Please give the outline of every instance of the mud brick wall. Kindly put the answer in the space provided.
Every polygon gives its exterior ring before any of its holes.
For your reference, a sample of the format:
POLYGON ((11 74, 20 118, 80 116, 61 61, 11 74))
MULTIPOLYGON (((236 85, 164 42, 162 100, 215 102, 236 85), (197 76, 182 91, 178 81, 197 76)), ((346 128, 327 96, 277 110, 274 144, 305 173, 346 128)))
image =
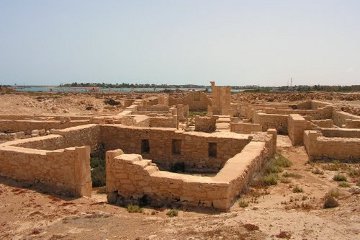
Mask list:
POLYGON ((323 137, 322 134, 316 131, 310 131, 304 131, 304 144, 308 154, 310 160, 330 160, 351 161, 360 162, 360 138, 335 138, 323 137))
POLYGON ((240 152, 251 139, 249 136, 240 135, 233 133, 224 133, 218 132, 210 134, 201 132, 185 132, 167 128, 146 128, 128 127, 117 125, 101 125, 101 142, 104 142, 106 150, 121 149, 126 153, 133 153, 140 154, 145 158, 151 159, 162 167, 167 168, 178 162, 183 162, 188 170, 218 171, 229 158, 240 152), (217 147, 217 157, 209 157, 208 147, 210 143, 216 143, 217 147), (150 152, 146 153, 141 153, 141 141, 146 139, 149 141, 150 152), (181 145, 180 154, 173 154, 173 140, 181 140, 181 145))
POLYGON ((0 145, 0 175, 22 181, 33 183, 40 183, 50 187, 51 191, 64 193, 73 196, 89 196, 91 192, 90 161, 90 149, 87 147, 83 147, 69 148, 52 151, 39 150, 0 145))
POLYGON ((230 131, 233 132, 245 134, 249 134, 253 132, 258 132, 262 131, 262 128, 260 124, 244 123, 230 123, 230 131))

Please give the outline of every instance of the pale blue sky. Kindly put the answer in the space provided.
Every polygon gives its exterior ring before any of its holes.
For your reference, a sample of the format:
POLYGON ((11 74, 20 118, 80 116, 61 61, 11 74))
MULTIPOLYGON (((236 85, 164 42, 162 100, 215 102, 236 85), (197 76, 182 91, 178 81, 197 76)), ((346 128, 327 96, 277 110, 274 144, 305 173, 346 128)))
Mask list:
POLYGON ((218 85, 286 85, 292 75, 295 84, 334 84, 339 85, 360 84, 360 0, 354 0, 233 0, 162 0, 127 1, 113 0, 96 1, 56 0, 0 0, 0 84, 56 84, 72 82, 112 82, 184 84, 188 83, 208 85, 210 80, 215 80, 218 85))

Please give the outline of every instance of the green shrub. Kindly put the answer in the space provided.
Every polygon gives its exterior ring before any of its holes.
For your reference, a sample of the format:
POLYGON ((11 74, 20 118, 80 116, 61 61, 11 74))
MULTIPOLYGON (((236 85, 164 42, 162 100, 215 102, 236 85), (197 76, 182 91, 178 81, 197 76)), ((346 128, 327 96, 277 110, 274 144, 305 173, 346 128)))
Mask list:
POLYGON ((339 189, 335 188, 330 190, 326 193, 326 196, 331 196, 335 198, 338 198, 340 195, 339 189))
POLYGON ((244 208, 248 207, 249 203, 248 202, 244 200, 240 200, 238 204, 239 204, 239 207, 244 208))
POLYGON ((143 210, 140 206, 131 204, 130 204, 128 205, 127 206, 127 211, 130 213, 142 213, 143 211, 143 210))
POLYGON ((165 214, 170 217, 174 217, 178 216, 178 210, 175 209, 171 209, 165 214))
POLYGON ((299 174, 295 173, 294 173, 285 172, 282 176, 288 178, 295 178, 298 179, 303 177, 299 174))
POLYGON ((312 170, 312 173, 315 174, 323 175, 325 173, 323 171, 318 168, 316 168, 312 170))
POLYGON ((292 162, 288 159, 282 155, 280 154, 276 154, 274 160, 275 161, 273 161, 276 166, 286 168, 292 166, 292 162))
POLYGON ((346 176, 338 173, 339 174, 336 174, 333 178, 334 181, 345 181, 346 183, 347 179, 346 176))
POLYGON ((276 185, 277 184, 278 176, 277 174, 273 173, 266 175, 262 177, 262 181, 263 185, 268 186, 272 185, 276 185))
POLYGON ((350 184, 347 182, 341 181, 343 182, 339 182, 338 186, 341 187, 345 188, 350 187, 350 184))
POLYGON ((296 185, 293 189, 293 193, 302 193, 303 191, 303 189, 301 187, 297 186, 296 185))

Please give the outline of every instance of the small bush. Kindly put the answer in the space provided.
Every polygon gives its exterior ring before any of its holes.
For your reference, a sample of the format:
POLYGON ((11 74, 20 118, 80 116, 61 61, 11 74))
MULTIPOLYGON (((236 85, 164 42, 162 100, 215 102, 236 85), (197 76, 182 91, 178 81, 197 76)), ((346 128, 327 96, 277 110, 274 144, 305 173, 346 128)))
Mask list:
POLYGON ((312 170, 313 175, 314 174, 322 175, 325 173, 323 171, 318 168, 316 168, 312 170))
POLYGON ((276 165, 272 165, 274 164, 270 165, 265 169, 265 172, 269 174, 272 173, 279 173, 283 171, 284 170, 280 167, 276 165))
POLYGON ((127 205, 127 211, 130 213, 142 213, 143 211, 143 209, 137 205, 136 205, 131 204, 127 205))
POLYGON ((274 159, 274 164, 277 166, 286 168, 292 166, 292 162, 288 159, 282 155, 281 154, 277 154, 274 159))
POLYGON ((298 179, 303 177, 299 174, 295 173, 294 173, 285 172, 282 176, 288 178, 295 178, 298 179))
POLYGON ((338 189, 337 188, 329 190, 326 194, 326 196, 330 196, 336 198, 338 198, 340 195, 340 193, 338 189))
POLYGON ((348 173, 350 177, 356 177, 360 176, 360 168, 355 168, 357 169, 351 168, 350 169, 348 173))
POLYGON ((339 182, 338 186, 341 187, 345 188, 350 187, 350 184, 347 182, 341 181, 343 182, 339 182))
POLYGON ((264 176, 263 175, 262 181, 263 185, 268 186, 272 185, 276 185, 277 184, 278 176, 277 174, 272 173, 264 176))
POLYGON ((339 204, 336 199, 332 196, 326 195, 324 201, 323 209, 324 208, 334 208, 339 206, 339 204))
POLYGON ((285 177, 284 179, 284 177, 279 180, 283 183, 291 183, 291 180, 290 179, 285 177))
POLYGON ((334 181, 345 181, 346 183, 347 179, 346 176, 341 174, 336 174, 333 178, 334 181))
POLYGON ((293 189, 293 193, 302 193, 303 191, 303 189, 301 187, 297 186, 296 185, 293 189))
POLYGON ((178 210, 175 209, 171 209, 165 214, 170 217, 174 217, 178 216, 178 210))
POLYGON ((244 200, 240 200, 238 204, 239 204, 239 207, 244 208, 248 207, 249 203, 248 202, 244 200))

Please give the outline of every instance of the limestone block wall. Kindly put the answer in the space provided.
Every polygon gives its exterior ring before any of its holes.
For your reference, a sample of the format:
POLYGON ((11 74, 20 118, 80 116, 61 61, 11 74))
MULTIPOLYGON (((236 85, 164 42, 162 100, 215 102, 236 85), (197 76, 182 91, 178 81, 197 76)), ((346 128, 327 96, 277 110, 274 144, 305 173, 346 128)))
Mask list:
POLYGON ((345 127, 348 128, 360 128, 360 120, 356 120, 348 119, 345 121, 345 127))
POLYGON ((360 138, 333 138, 325 137, 319 132, 311 130, 304 131, 304 144, 308 154, 310 160, 329 160, 352 161, 360 162, 360 138))
POLYGON ((321 132, 324 137, 333 137, 350 138, 360 138, 360 129, 355 129, 337 128, 321 128, 321 132))
POLYGON ((150 117, 149 126, 152 127, 156 127, 173 128, 177 128, 177 117, 176 115, 174 116, 160 116, 150 117))
POLYGON ((228 210, 231 206, 235 199, 246 187, 254 173, 258 171, 263 165, 274 153, 275 146, 273 141, 275 137, 269 136, 266 142, 251 142, 239 153, 227 161, 223 169, 214 177, 203 177, 160 171, 156 165, 150 160, 142 159, 141 155, 135 154, 125 154, 120 150, 108 151, 106 155, 107 171, 107 191, 112 202, 125 205, 133 202, 137 203, 146 199, 147 204, 157 206, 161 206, 167 204, 188 205, 190 206, 215 208, 221 210, 228 210))
POLYGON ((270 128, 275 128, 278 132, 280 134, 287 134, 288 132, 287 127, 288 129, 288 115, 274 114, 268 114, 259 112, 255 112, 253 120, 253 123, 258 124, 260 124, 262 128, 262 131, 265 131, 270 128))
POLYGON ((312 124, 313 123, 319 127, 326 128, 332 128, 334 125, 334 123, 332 119, 326 119, 322 120, 312 120, 312 124))
POLYGON ((231 87, 223 86, 215 86, 215 82, 211 82, 211 87, 212 91, 211 96, 212 96, 211 103, 212 101, 211 107, 212 113, 215 115, 230 115, 231 113, 231 107, 230 109, 231 102, 231 87))
POLYGON ((243 149, 251 140, 250 136, 233 133, 217 132, 211 134, 202 132, 185 132, 167 128, 145 128, 129 127, 118 125, 101 125, 101 142, 105 144, 106 150, 121 149, 126 153, 133 153, 140 154, 145 158, 151 159, 162 167, 167 169, 177 162, 184 162, 186 170, 193 171, 218 171, 228 159, 232 157, 243 149), (209 155, 209 143, 216 143, 216 157, 210 157, 209 155), (180 153, 173 153, 173 140, 180 140, 180 153), (141 146, 143 140, 148 140, 149 148, 149 152, 142 152, 141 146))
POLYGON ((198 114, 195 118, 195 131, 203 132, 207 132, 210 133, 215 131, 216 129, 216 120, 219 118, 215 116, 208 117, 210 116, 198 116, 198 114))
POLYGON ((262 131, 262 128, 260 124, 244 123, 237 123, 231 122, 230 125, 230 131, 233 132, 247 134, 249 134, 253 132, 258 132, 262 131))
POLYGON ((304 130, 308 130, 313 128, 310 123, 310 122, 304 119, 305 118, 298 114, 290 114, 288 118, 288 135, 292 143, 292 145, 303 145, 303 140, 304 130))
POLYGON ((75 196, 89 196, 91 192, 90 161, 90 151, 89 147, 75 147, 50 151, 23 148, 19 147, 0 145, 0 175, 22 181, 34 183, 40 183, 50 187, 52 191, 60 192, 75 196))
POLYGON ((43 129, 47 130, 54 129, 61 129, 70 127, 75 126, 89 124, 91 120, 74 120, 65 122, 57 120, 0 120, 0 132, 17 132, 22 131, 26 132, 31 133, 32 130, 37 129, 43 129))
POLYGON ((195 92, 190 92, 185 95, 186 96, 180 97, 175 97, 170 95, 169 98, 169 104, 170 106, 180 104, 188 105, 190 111, 206 111, 208 106, 210 103, 210 101, 206 93, 201 92, 197 91, 193 91, 195 92))
POLYGON ((360 120, 360 116, 358 116, 348 113, 341 111, 333 111, 333 114, 332 118, 335 124, 336 125, 340 127, 346 126, 346 122, 348 119, 355 120, 360 120))

